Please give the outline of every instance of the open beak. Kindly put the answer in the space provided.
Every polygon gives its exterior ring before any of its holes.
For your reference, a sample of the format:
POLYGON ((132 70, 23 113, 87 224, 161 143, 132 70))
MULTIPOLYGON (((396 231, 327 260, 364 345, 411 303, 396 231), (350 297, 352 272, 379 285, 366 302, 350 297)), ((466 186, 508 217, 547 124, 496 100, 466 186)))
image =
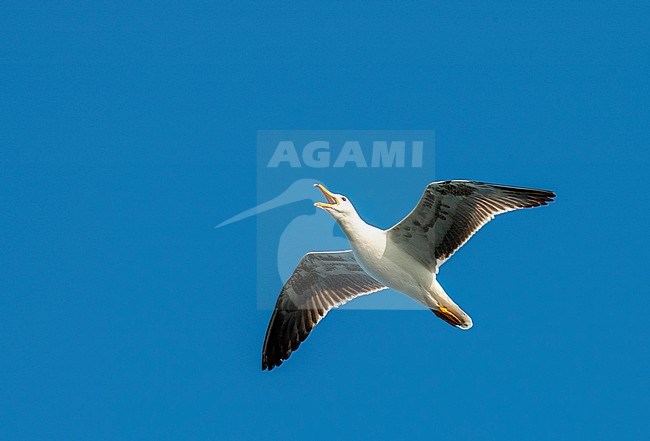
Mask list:
POLYGON ((339 203, 335 196, 321 184, 314 184, 314 186, 318 188, 323 194, 327 200, 327 203, 321 202, 317 202, 313 205, 320 208, 330 208, 334 206, 339 204, 339 203))

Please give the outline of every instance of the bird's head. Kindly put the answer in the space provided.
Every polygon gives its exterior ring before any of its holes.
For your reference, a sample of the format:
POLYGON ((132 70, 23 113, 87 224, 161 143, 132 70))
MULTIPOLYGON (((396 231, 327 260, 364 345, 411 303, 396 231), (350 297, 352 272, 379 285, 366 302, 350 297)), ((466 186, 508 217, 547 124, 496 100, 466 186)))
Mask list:
POLYGON ((356 211, 350 201, 346 196, 339 194, 335 194, 329 191, 326 187, 321 184, 314 184, 323 194, 328 202, 315 202, 315 206, 324 210, 329 213, 332 217, 338 221, 341 221, 350 216, 356 215, 356 211))

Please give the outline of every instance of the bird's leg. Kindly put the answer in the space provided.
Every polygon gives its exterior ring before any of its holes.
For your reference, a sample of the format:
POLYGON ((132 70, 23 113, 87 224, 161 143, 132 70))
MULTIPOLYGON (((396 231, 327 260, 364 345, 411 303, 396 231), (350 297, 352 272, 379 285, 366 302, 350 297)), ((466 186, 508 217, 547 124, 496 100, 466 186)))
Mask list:
POLYGON ((438 306, 439 310, 432 309, 433 313, 446 322, 453 326, 460 326, 463 322, 447 308, 444 306, 439 304, 438 306))

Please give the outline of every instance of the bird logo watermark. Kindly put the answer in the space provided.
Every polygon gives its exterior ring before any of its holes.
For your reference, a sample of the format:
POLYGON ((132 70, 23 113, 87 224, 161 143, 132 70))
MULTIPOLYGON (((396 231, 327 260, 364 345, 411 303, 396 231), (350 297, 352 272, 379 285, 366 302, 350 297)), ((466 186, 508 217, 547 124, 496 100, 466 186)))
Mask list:
MULTIPOLYGON (((257 305, 259 309, 272 309, 279 290, 288 279, 303 256, 310 251, 350 250, 349 242, 332 217, 314 208, 314 203, 322 201, 322 195, 313 185, 325 182, 334 188, 350 189, 360 196, 371 189, 381 190, 392 182, 413 181, 419 186, 432 180, 433 174, 434 131, 259 131, 257 141, 258 158, 256 167, 257 205, 221 221, 215 228, 231 227, 235 223, 255 218, 255 225, 247 227, 254 229, 257 239, 257 305)), ((353 302, 348 306, 357 309, 413 309, 418 307, 399 296, 381 295, 369 301, 353 302)))

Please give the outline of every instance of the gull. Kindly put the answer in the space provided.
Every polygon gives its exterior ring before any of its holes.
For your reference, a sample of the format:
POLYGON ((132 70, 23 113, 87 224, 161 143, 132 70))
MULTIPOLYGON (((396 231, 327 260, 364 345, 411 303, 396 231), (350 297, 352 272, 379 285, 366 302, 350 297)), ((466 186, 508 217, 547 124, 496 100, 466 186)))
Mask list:
POLYGON ((436 278, 440 267, 484 225, 499 214, 519 209, 546 205, 554 200, 555 194, 551 191, 500 185, 464 180, 449 180, 430 183, 426 188, 418 204, 407 216, 390 229, 384 230, 368 224, 360 217, 350 200, 344 195, 332 193, 323 184, 314 184, 323 194, 327 202, 315 202, 315 206, 324 210, 335 219, 347 237, 352 250, 329 252, 309 252, 301 260, 281 291, 268 326, 262 352, 262 369, 270 370, 282 364, 299 346, 329 311, 357 297, 390 288, 404 294, 432 311, 435 315, 454 327, 464 330, 471 329, 473 321, 447 294, 436 278))

